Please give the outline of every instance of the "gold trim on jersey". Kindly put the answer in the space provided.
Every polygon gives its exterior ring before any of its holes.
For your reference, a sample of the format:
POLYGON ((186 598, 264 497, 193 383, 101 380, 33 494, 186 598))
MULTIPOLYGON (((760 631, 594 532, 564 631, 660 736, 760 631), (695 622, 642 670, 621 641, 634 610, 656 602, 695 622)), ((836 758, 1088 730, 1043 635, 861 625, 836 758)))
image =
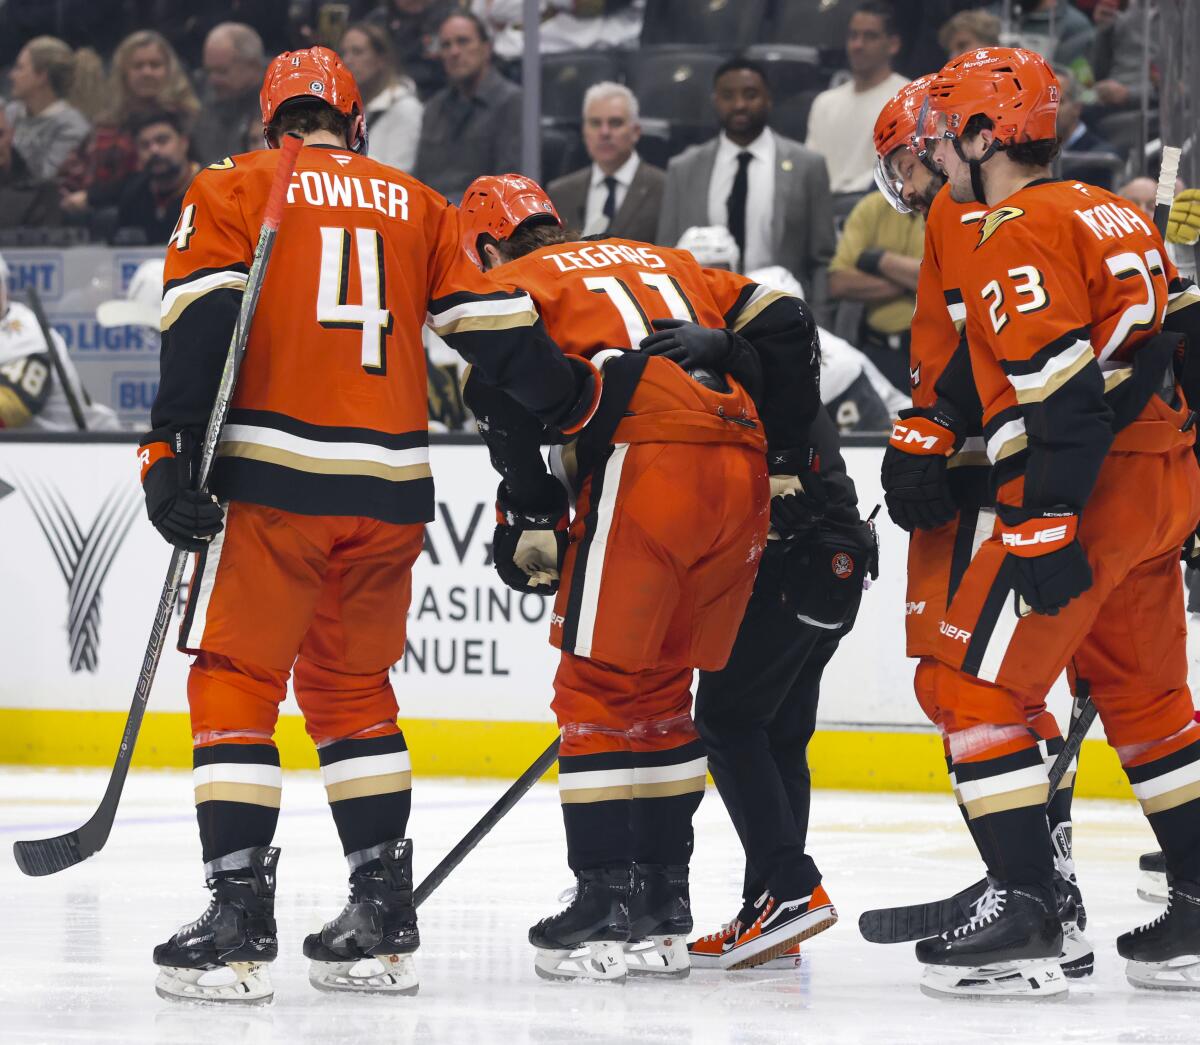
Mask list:
POLYGON ((432 328, 439 337, 483 330, 497 331, 535 325, 540 317, 535 309, 504 315, 486 315, 466 316, 432 328))
POLYGON ((217 457, 235 457, 263 462, 315 474, 340 475, 360 475, 398 482, 431 477, 432 473, 429 463, 393 466, 367 460, 335 460, 313 457, 257 443, 238 441, 222 441, 218 446, 217 457))
POLYGON ((1195 285, 1190 285, 1177 293, 1169 296, 1166 315, 1170 315, 1181 309, 1195 305, 1200 305, 1200 289, 1195 285))
POLYGON ((0 419, 6 427, 16 428, 28 422, 32 415, 29 409, 17 393, 10 388, 0 388, 0 419))
POLYGON ((1035 374, 1009 376, 1009 380, 1015 391, 1018 403, 1025 405, 1043 402, 1066 383, 1089 365, 1096 362, 1090 342, 1081 339, 1054 356, 1035 374))
POLYGON ((165 293, 162 300, 160 324, 160 331, 166 333, 187 307, 210 292, 221 289, 230 289, 244 291, 247 280, 247 273, 226 270, 208 274, 175 287, 165 293))
POLYGON ((731 328, 736 332, 744 328, 773 303, 784 298, 792 296, 780 291, 761 285, 751 295, 746 304, 739 312, 731 328))

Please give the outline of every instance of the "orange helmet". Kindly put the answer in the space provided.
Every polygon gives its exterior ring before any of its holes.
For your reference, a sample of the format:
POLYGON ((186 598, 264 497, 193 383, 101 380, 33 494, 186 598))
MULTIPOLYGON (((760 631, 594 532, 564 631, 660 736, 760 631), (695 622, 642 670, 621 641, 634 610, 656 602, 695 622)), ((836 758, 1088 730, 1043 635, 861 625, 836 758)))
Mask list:
POLYGON ((891 205, 901 214, 907 214, 912 210, 903 198, 899 179, 893 171, 889 159, 897 149, 912 147, 928 88, 934 79, 934 74, 928 74, 902 87, 883 107, 874 126, 874 141, 876 153, 875 178, 877 186, 891 205))
POLYGON ((561 225, 561 220, 554 206, 540 185, 525 176, 511 173, 497 176, 489 175, 476 178, 466 189, 461 206, 461 228, 463 249, 475 264, 482 267, 479 246, 479 237, 486 234, 499 243, 508 239, 526 222, 533 219, 548 220, 561 225))
POLYGON ((921 138, 959 138, 972 116, 983 115, 991 119, 998 149, 1021 143, 1056 139, 1056 119, 1060 96, 1059 81, 1045 59, 1038 53, 1024 49, 996 47, 969 51, 950 61, 934 78, 928 89, 928 99, 918 131, 921 138))
POLYGON ((349 148, 364 154, 367 148, 367 134, 362 97, 353 76, 335 52, 322 46, 315 47, 280 54, 268 65, 260 95, 260 104, 264 136, 269 147, 268 127, 283 105, 293 99, 306 97, 320 99, 351 120, 349 148))

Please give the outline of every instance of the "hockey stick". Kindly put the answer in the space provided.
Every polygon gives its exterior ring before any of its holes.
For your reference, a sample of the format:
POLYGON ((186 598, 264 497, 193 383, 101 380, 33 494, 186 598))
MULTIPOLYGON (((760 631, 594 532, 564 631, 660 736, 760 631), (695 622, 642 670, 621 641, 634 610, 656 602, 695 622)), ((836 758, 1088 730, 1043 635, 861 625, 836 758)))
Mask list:
POLYGON ((87 431, 86 421, 74 387, 68 377, 66 368, 51 334, 51 330, 39 296, 35 288, 31 286, 28 291, 28 300, 29 306, 34 315, 47 348, 55 374, 62 388, 78 430, 87 431))
POLYGON ((1165 242, 1170 212, 1174 200, 1182 148, 1163 145, 1160 165, 1160 173, 1156 188, 1154 218, 1154 223, 1165 242))
POLYGON ((464 859, 517 803, 545 773, 557 757, 560 740, 557 736, 546 749, 439 863, 418 886, 414 894, 414 906, 419 907, 442 883, 464 859))
MULTIPOLYGON (((14 858, 22 872, 33 877, 54 874, 93 855, 104 846, 111 831, 136 741, 175 606, 188 553, 175 548, 159 600, 151 632, 115 763, 101 803, 91 818, 77 830, 52 838, 14 842, 14 858)), ((205 487, 228 410, 284 207, 286 192, 303 139, 289 134, 283 140, 243 298, 205 434, 201 461, 196 483, 198 490, 205 487)))
MULTIPOLYGON (((914 941, 936 935, 970 915, 972 905, 988 888, 988 880, 984 878, 948 898, 928 903, 864 911, 859 920, 860 935, 869 942, 884 944, 914 941)), ((1085 680, 1078 680, 1071 723, 1062 748, 1048 772, 1049 799, 1053 798, 1068 769, 1078 754, 1097 712, 1085 680)))

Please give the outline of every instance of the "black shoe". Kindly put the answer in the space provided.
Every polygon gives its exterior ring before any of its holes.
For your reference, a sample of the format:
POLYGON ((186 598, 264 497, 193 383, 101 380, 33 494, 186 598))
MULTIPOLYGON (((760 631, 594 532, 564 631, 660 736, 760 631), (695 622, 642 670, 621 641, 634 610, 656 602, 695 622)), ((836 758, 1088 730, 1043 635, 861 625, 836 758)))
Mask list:
POLYGON ((274 992, 265 966, 276 959, 278 950, 274 903, 279 848, 261 847, 250 852, 248 867, 222 873, 206 882, 213 896, 206 911, 194 922, 184 926, 167 941, 153 948, 153 961, 162 969, 155 986, 160 998, 189 1000, 251 1003, 269 1002, 274 992))
POLYGON ((1174 880, 1168 887, 1167 907, 1154 921, 1119 936, 1117 940, 1117 952, 1128 961, 1126 977, 1133 986, 1159 989, 1200 991, 1200 882, 1174 880))
POLYGON ((589 979, 624 980, 627 968, 622 946, 630 940, 629 900, 630 896, 630 870, 628 865, 582 870, 577 873, 577 883, 568 907, 560 913, 541 920, 529 930, 528 939, 536 947, 535 970, 540 977, 551 979, 589 979))
POLYGON ((691 965, 686 940, 693 926, 689 890, 687 865, 666 865, 636 863, 632 864, 629 906, 630 938, 624 949, 630 975, 652 974, 683 978, 689 974, 691 965))
POLYGON ((310 981, 319 990, 415 994, 417 990, 417 978, 411 956, 420 946, 416 912, 413 905, 412 842, 408 839, 396 839, 386 843, 379 857, 351 872, 349 899, 342 912, 318 933, 306 936, 302 952, 311 960, 310 981), (366 959, 375 959, 378 965, 355 968, 366 959))

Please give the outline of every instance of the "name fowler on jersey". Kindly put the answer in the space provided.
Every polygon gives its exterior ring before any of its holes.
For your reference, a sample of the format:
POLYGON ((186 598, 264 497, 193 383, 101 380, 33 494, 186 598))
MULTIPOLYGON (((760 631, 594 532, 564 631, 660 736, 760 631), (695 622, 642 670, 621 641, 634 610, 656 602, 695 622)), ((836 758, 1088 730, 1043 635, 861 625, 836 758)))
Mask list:
POLYGON ((601 269, 628 263, 643 264, 652 269, 666 269, 666 262, 649 248, 632 246, 621 243, 602 242, 568 250, 556 251, 542 255, 544 260, 552 260, 561 272, 588 269, 601 269))
POLYGON ((400 184, 379 178, 366 178, 314 170, 294 172, 287 194, 288 204, 295 203, 298 191, 310 206, 333 207, 373 210, 391 219, 398 218, 407 222, 409 215, 409 198, 407 189, 400 184))

